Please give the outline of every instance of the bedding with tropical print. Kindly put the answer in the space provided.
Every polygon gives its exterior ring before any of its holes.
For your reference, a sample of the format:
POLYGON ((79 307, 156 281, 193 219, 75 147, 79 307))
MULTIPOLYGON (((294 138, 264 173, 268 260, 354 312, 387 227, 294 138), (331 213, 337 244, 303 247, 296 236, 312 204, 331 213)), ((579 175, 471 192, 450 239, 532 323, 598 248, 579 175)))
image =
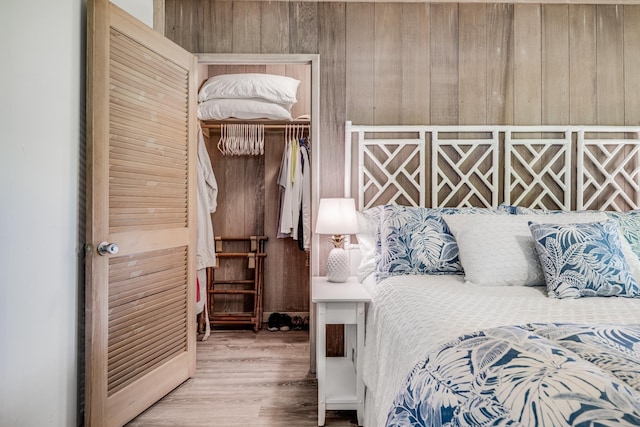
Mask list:
POLYGON ((497 327, 465 335, 439 348, 416 365, 408 376, 404 386, 396 398, 387 418, 388 426, 640 426, 640 325, 593 325, 547 323, 497 327))

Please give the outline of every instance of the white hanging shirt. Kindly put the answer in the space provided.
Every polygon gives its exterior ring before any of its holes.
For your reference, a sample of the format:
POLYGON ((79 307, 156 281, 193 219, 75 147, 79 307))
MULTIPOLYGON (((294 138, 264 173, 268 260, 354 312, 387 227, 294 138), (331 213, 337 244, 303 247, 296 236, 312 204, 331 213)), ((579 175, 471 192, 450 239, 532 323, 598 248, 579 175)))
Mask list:
POLYGON ((206 147, 201 129, 199 127, 198 138, 198 168, 197 175, 198 181, 197 196, 197 246, 196 250, 197 266, 198 270, 208 267, 214 266, 216 258, 213 228, 210 214, 215 212, 217 207, 217 198, 218 188, 217 183, 206 147))

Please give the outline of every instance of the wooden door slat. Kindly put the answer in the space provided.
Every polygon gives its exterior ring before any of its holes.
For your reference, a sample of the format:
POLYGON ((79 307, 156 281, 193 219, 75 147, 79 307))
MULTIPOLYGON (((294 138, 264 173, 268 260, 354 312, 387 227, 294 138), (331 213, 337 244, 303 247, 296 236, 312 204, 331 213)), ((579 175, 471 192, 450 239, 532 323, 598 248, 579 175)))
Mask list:
POLYGON ((150 198, 143 200, 127 197, 112 197, 108 199, 111 207, 129 207, 133 206, 138 207, 144 207, 153 208, 157 207, 162 208, 172 208, 185 209, 186 206, 185 201, 179 201, 154 198, 150 198))
POLYGON ((125 140, 128 138, 134 138, 144 142, 152 146, 161 148, 166 147, 178 150, 185 150, 187 146, 186 142, 183 137, 176 137, 162 133, 158 133, 158 128, 152 124, 142 123, 138 123, 136 127, 129 123, 115 121, 111 123, 111 131, 110 139, 116 139, 121 138, 125 140))
POLYGON ((113 394, 117 392, 140 377, 142 375, 152 370, 180 352, 184 351, 184 337, 178 337, 167 341, 164 346, 155 353, 138 355, 137 363, 129 363, 129 369, 120 373, 124 374, 116 379, 109 378, 109 393, 113 394))
MULTIPOLYGON (((181 322, 176 323, 175 320, 179 312, 181 316, 185 311, 172 310, 174 311, 167 313, 162 316, 143 318, 137 323, 128 328, 119 330, 117 335, 109 343, 110 363, 112 368, 117 368, 120 361, 140 349, 148 346, 148 342, 152 342, 165 337, 171 335, 170 331, 176 331, 181 329, 181 322), (144 335, 144 342, 140 342, 139 335, 144 335)), ((161 312, 153 314, 163 314, 161 312)))
POLYGON ((152 259, 133 262, 128 265, 115 268, 110 273, 110 293, 117 293, 122 285, 126 288, 135 287, 136 283, 130 283, 129 280, 146 280, 153 282, 159 279, 164 275, 172 275, 180 272, 184 274, 186 257, 177 257, 173 258, 152 259))

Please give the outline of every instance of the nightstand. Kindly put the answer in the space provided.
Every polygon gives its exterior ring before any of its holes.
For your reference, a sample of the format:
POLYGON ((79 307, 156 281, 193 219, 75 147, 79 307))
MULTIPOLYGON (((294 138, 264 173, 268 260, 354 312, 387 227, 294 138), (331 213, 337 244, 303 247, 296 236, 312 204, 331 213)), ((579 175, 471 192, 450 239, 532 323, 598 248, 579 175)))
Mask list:
POLYGON ((323 427, 325 420, 325 410, 357 410, 358 424, 363 425, 364 407, 364 384, 362 378, 362 370, 364 343, 365 306, 371 299, 365 288, 353 276, 344 283, 332 283, 327 281, 325 277, 312 277, 312 302, 316 304, 316 368, 318 387, 318 425, 323 427), (326 357, 326 324, 345 324, 345 341, 347 336, 354 337, 354 352, 345 342, 345 355, 341 357, 326 357))

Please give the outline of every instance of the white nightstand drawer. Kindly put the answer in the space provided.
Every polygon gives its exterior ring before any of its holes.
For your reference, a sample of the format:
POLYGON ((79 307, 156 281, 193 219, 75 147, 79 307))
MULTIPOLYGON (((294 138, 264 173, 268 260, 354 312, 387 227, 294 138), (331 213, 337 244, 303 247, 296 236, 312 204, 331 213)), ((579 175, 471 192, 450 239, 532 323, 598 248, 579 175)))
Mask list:
POLYGON ((357 303, 353 302, 333 302, 326 304, 325 323, 328 324, 357 324, 357 303))

